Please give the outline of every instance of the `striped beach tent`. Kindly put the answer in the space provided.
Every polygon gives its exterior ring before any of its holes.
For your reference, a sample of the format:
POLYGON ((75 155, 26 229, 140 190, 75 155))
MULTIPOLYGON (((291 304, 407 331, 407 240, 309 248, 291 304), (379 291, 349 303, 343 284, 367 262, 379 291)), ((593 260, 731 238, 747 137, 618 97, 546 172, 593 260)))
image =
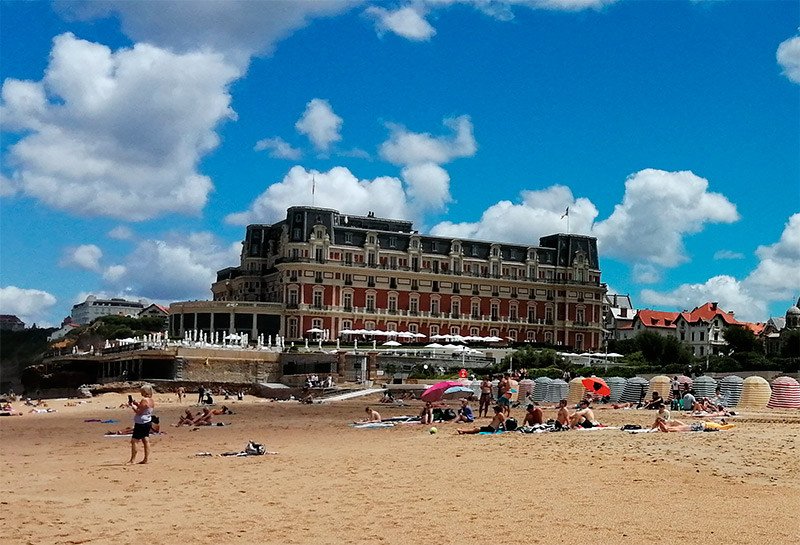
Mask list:
POLYGON ((719 385, 724 399, 722 404, 726 407, 735 407, 739 405, 742 393, 744 379, 737 375, 729 375, 720 380, 719 385))
POLYGON ((648 400, 649 400, 653 391, 657 392, 665 399, 669 398, 671 380, 668 376, 662 375, 657 375, 650 379, 646 396, 648 400))
POLYGON ((539 377, 534 379, 534 383, 533 400, 538 402, 545 401, 547 397, 548 387, 549 383, 553 381, 548 377, 539 377))
POLYGON ((546 401, 556 403, 567 397, 569 390, 569 385, 564 380, 556 379, 550 382, 547 386, 547 394, 546 401))
POLYGON ((571 380, 568 385, 568 393, 566 398, 569 405, 573 405, 578 403, 583 397, 586 391, 586 389, 582 383, 583 377, 576 377, 571 380))
POLYGON ((649 386, 649 381, 641 377, 632 377, 626 381, 622 396, 620 398, 619 402, 625 402, 632 403, 639 402, 644 397, 649 386))
POLYGON ((772 408, 795 409, 800 409, 800 384, 796 379, 786 376, 776 378, 772 382, 772 392, 767 407, 772 408))
POLYGON ((518 391, 518 398, 521 402, 525 402, 529 395, 532 398, 535 385, 534 381, 530 379, 524 379, 519 382, 518 391))
POLYGON ((626 379, 619 377, 610 377, 605 379, 611 391, 610 400, 612 402, 618 402, 623 394, 626 382, 626 379))
POLYGON ((693 388, 697 397, 713 397, 715 394, 717 383, 712 377, 706 376, 699 376, 693 382, 693 388))
POLYGON ((765 408, 771 396, 771 389, 769 383, 763 378, 759 376, 750 376, 745 379, 743 383, 741 400, 739 406, 749 408, 765 408))

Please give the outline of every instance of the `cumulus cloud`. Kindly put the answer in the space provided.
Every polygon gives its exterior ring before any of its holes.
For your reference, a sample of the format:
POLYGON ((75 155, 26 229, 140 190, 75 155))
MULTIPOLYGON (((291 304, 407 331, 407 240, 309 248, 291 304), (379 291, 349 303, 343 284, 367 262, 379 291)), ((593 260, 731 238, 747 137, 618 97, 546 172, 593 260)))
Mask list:
POLYGON ((784 228, 779 241, 771 245, 759 246, 756 251, 759 261, 757 266, 744 281, 749 289, 768 300, 784 300, 797 297, 800 286, 800 213, 796 213, 790 217, 784 228))
POLYGON ((402 170, 401 175, 407 187, 407 193, 416 208, 420 210, 428 209, 439 210, 452 200, 449 192, 450 176, 443 168, 433 163, 423 163, 406 167, 402 170))
POLYGON ((428 22, 420 10, 419 6, 407 6, 399 8, 395 10, 388 10, 381 7, 373 6, 366 9, 366 13, 374 18, 377 32, 381 35, 387 32, 391 32, 407 39, 417 41, 427 41, 437 32, 428 22))
POLYGON ((341 211, 356 214, 365 214, 370 211, 386 217, 401 218, 410 218, 409 205, 400 179, 393 177, 379 177, 372 180, 360 180, 345 167, 335 167, 326 172, 306 169, 300 166, 294 166, 282 180, 271 185, 254 201, 248 210, 228 215, 226 219, 228 223, 240 225, 263 222, 274 222, 285 218, 287 208, 294 205, 312 205, 312 184, 316 184, 313 202, 317 206, 341 209, 344 202, 347 208, 341 211))
POLYGON ((297 160, 302 157, 302 150, 293 147, 286 141, 279 137, 273 137, 260 140, 255 144, 254 149, 256 151, 268 151, 271 158, 297 160))
POLYGON ((134 232, 129 227, 122 225, 116 227, 107 233, 107 237, 117 240, 131 240, 134 236, 134 232))
POLYGON ((800 83, 800 35, 786 40, 780 44, 776 52, 776 57, 778 64, 782 67, 784 75, 790 80, 796 83, 800 83))
POLYGON ((306 104, 306 108, 300 119, 296 122, 295 127, 300 134, 306 135, 318 151, 325 153, 329 151, 332 144, 342 140, 340 132, 343 121, 341 117, 335 114, 329 102, 323 99, 315 98, 306 104))
POLYGON ((744 259, 745 256, 742 253, 729 250, 719 250, 714 253, 713 258, 715 260, 735 260, 744 259))
POLYGON ((634 265, 632 272, 632 278, 635 283, 642 284, 653 284, 658 283, 661 279, 660 271, 652 265, 647 263, 638 263, 634 265))
POLYGON ((681 285, 669 292, 660 292, 652 290, 643 290, 641 296, 644 303, 677 308, 691 308, 706 301, 718 301, 723 308, 735 311, 737 318, 749 321, 764 321, 767 317, 767 307, 772 302, 780 301, 793 302, 800 284, 800 213, 792 215, 786 224, 778 242, 771 245, 759 246, 756 251, 759 261, 755 269, 742 280, 726 275, 712 277, 704 283, 690 283, 681 285))
POLYGON ((0 313, 15 315, 23 321, 28 328, 35 323, 40 327, 51 327, 49 312, 57 301, 56 297, 44 290, 20 288, 15 286, 0 287, 0 313))
POLYGON ((149 299, 168 301, 209 298, 211 285, 216 278, 216 271, 222 268, 240 264, 241 242, 229 244, 218 239, 215 235, 205 232, 187 234, 172 233, 160 239, 150 239, 141 241, 131 253, 120 263, 107 268, 103 275, 108 291, 120 293, 134 293, 149 299))
POLYGON ((542 190, 521 192, 521 202, 515 204, 510 201, 500 201, 484 211, 479 221, 472 223, 466 222, 462 223, 442 222, 432 227, 432 233, 436 235, 487 240, 502 240, 521 244, 538 245, 539 237, 550 234, 567 231, 567 219, 562 217, 569 206, 570 232, 588 234, 598 211, 592 202, 585 198, 575 198, 568 187, 561 185, 555 185, 542 190))
POLYGON ((380 156, 390 162, 397 165, 411 165, 425 163, 444 164, 457 158, 473 156, 478 148, 473 133, 473 127, 470 117, 464 114, 460 117, 444 119, 443 124, 452 131, 453 135, 443 136, 433 136, 429 133, 415 133, 398 124, 389 124, 390 134, 389 139, 380 146, 380 156))
POLYGON ((709 223, 731 223, 740 219, 736 207, 724 195, 708 191, 708 181, 689 171, 671 172, 653 169, 646 169, 633 174, 625 181, 625 192, 622 203, 617 205, 610 217, 594 225, 592 231, 598 238, 604 254, 630 262, 650 263, 672 268, 688 260, 684 252, 683 238, 687 235, 699 232, 709 223))
POLYGON ((124 32, 136 41, 144 41, 174 50, 186 52, 201 47, 223 52, 231 62, 244 66, 251 55, 271 53, 276 42, 290 35, 316 18, 336 15, 345 12, 358 3, 354 0, 273 0, 267 1, 229 0, 225 2, 191 2, 180 0, 161 0, 156 10, 149 2, 132 2, 125 0, 87 0, 78 2, 64 2, 58 5, 62 12, 73 18, 84 20, 113 16, 120 18, 124 32))
POLYGON ((97 246, 93 244, 86 244, 75 247, 70 247, 65 249, 61 260, 59 264, 64 267, 75 267, 86 270, 93 271, 100 271, 100 261, 103 255, 102 250, 97 246))
POLYGON ((8 177, 4 175, 0 174, 0 197, 10 197, 16 195, 19 189, 17 182, 8 177))
POLYGON ((715 301, 719 302, 720 307, 727 311, 734 311, 737 319, 748 321, 764 321, 768 307, 764 300, 753 296, 742 283, 732 276, 721 275, 710 278, 705 283, 684 284, 669 292, 664 293, 646 289, 641 291, 641 298, 644 304, 681 310, 689 310, 708 301, 715 301))
POLYGON ((197 167, 202 156, 217 146, 219 139, 214 129, 221 121, 234 117, 228 85, 242 73, 216 53, 200 52, 177 54, 145 43, 113 52, 106 46, 78 39, 69 33, 56 36, 44 80, 36 82, 7 79, 2 86, 2 115, 4 126, 25 135, 9 148, 10 162, 24 192, 51 207, 86 216, 107 216, 136 221, 171 213, 196 214, 202 209, 213 186, 210 179, 198 172, 197 167))

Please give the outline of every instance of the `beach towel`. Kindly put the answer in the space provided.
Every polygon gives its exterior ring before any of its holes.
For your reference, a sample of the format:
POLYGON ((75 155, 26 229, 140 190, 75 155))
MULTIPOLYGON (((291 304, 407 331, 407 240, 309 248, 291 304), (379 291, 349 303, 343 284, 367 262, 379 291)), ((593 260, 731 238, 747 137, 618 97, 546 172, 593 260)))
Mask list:
POLYGON ((351 424, 351 427, 358 429, 386 428, 390 428, 395 426, 395 424, 391 422, 367 422, 363 423, 355 423, 351 424))
POLYGON ((588 432, 592 431, 615 430, 619 430, 620 428, 619 427, 611 426, 594 426, 596 427, 589 428, 585 428, 579 427, 574 429, 573 431, 577 431, 588 432))
POLYGON ((504 431, 502 430, 498 430, 494 432, 479 432, 478 435, 496 435, 504 433, 504 431))
POLYGON ((645 429, 633 429, 623 430, 629 433, 635 434, 648 433, 656 432, 658 431, 657 427, 652 429, 647 428, 645 429))

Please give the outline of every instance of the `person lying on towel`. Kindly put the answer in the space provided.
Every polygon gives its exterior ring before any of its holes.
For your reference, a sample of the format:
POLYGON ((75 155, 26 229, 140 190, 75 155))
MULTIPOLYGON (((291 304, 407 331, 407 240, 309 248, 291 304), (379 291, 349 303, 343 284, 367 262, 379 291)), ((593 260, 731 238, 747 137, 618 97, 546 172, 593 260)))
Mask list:
POLYGON ((488 426, 483 426, 470 429, 460 430, 462 429, 457 430, 457 434, 477 434, 482 432, 491 433, 495 433, 500 430, 503 429, 506 419, 503 409, 500 405, 495 405, 493 409, 494 411, 494 417, 488 426))

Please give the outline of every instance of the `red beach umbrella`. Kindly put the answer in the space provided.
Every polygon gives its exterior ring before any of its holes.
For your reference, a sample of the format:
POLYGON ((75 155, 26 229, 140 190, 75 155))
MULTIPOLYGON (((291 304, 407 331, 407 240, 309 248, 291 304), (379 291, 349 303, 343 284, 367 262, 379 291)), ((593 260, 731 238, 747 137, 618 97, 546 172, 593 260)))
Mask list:
POLYGON ((581 381, 586 390, 591 392, 600 396, 607 396, 611 394, 611 390, 604 380, 596 377, 588 377, 590 378, 585 378, 581 381))
POLYGON ((431 386, 424 391, 421 396, 421 399, 427 402, 432 402, 439 401, 448 389, 455 386, 462 386, 461 382, 451 381, 442 381, 431 386))

